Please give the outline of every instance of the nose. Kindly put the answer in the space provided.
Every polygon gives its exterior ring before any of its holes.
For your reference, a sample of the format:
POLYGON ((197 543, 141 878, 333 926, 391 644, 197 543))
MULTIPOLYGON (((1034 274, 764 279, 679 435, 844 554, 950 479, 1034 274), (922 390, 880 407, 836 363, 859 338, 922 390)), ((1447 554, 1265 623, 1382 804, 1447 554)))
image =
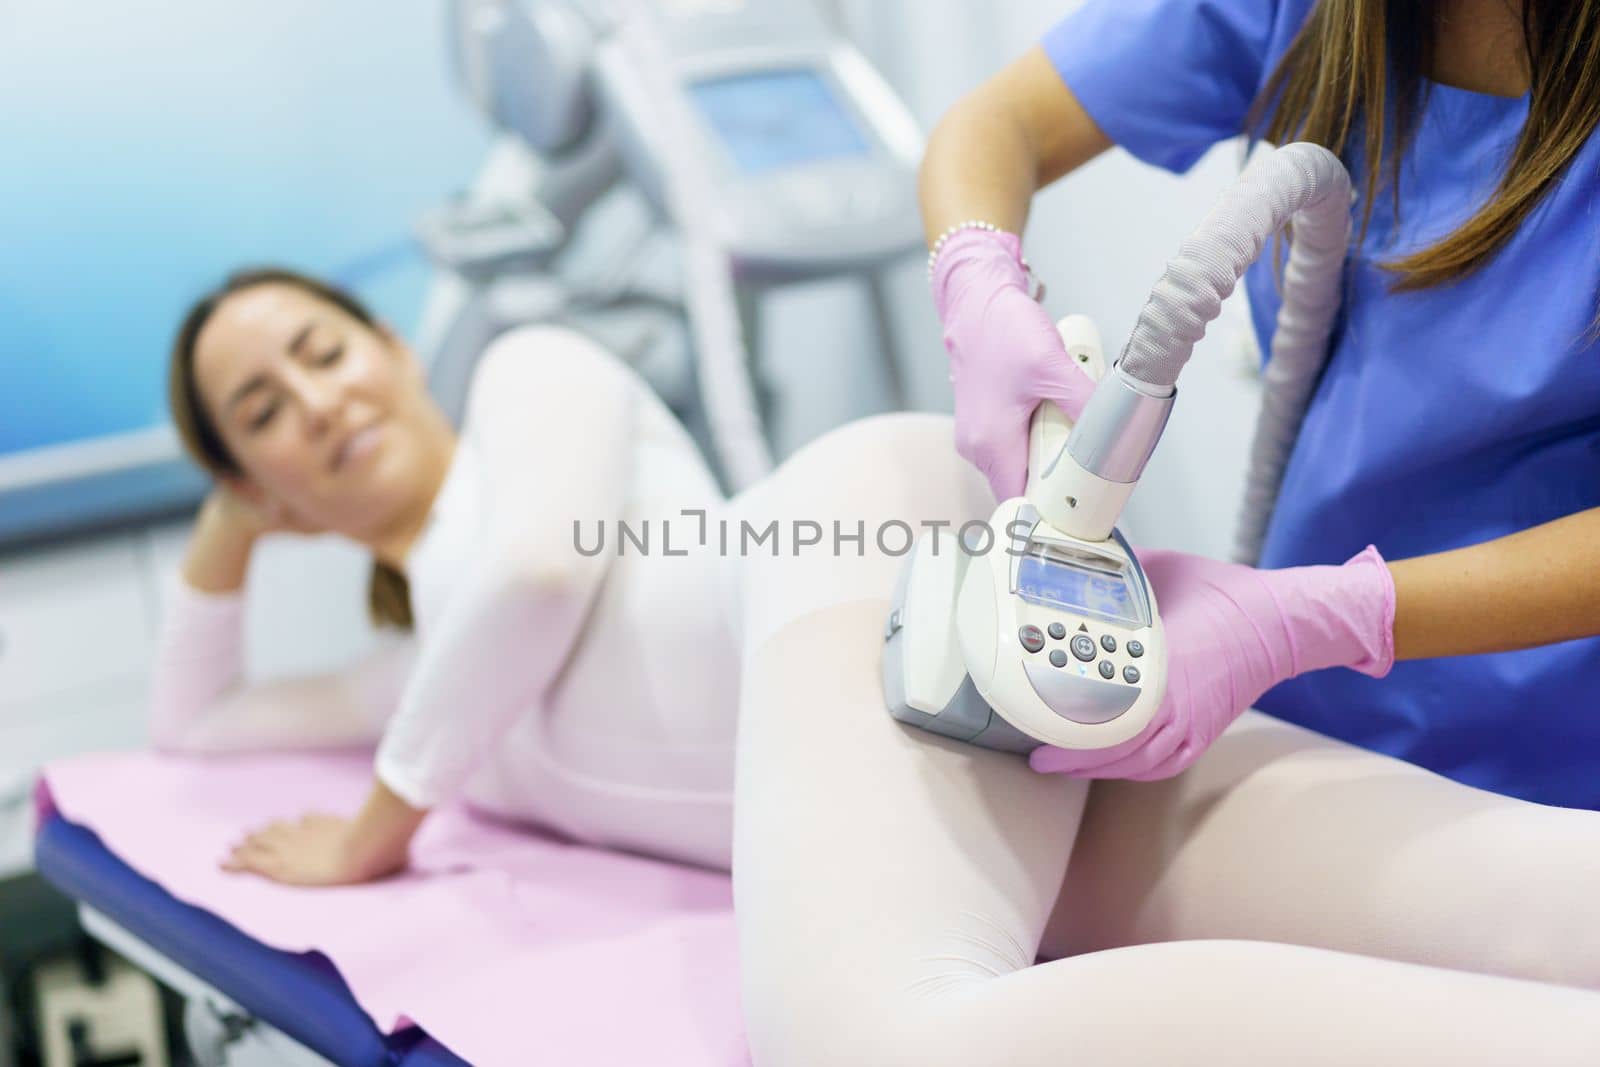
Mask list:
POLYGON ((335 381, 313 375, 303 375, 297 385, 297 392, 303 413, 307 432, 315 437, 321 436, 333 422, 340 402, 340 393, 335 381))

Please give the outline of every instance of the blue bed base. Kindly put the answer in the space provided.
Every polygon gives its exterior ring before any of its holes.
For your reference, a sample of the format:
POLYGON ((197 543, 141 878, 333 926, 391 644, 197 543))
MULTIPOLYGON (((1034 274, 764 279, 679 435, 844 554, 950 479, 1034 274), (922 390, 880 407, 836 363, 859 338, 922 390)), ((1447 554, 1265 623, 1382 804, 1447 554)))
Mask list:
POLYGON ((467 1063, 417 1028, 385 1036, 362 1010, 329 960, 318 952, 290 953, 263 945, 215 915, 179 901, 116 857, 92 831, 53 813, 42 818, 36 840, 35 861, 40 874, 68 896, 104 914, 182 968, 214 987, 260 1020, 333 1062, 357 1067, 468 1067, 467 1063))

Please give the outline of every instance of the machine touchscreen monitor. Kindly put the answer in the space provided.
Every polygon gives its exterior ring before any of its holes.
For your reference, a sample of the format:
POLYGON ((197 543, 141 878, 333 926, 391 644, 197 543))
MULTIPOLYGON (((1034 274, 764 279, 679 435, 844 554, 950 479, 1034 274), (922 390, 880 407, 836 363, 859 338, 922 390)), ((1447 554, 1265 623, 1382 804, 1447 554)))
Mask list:
POLYGON ((763 174, 778 169, 839 158, 869 155, 871 144, 823 77, 813 70, 799 69, 736 75, 701 81, 689 87, 693 101, 727 148, 740 171, 747 176, 763 174))

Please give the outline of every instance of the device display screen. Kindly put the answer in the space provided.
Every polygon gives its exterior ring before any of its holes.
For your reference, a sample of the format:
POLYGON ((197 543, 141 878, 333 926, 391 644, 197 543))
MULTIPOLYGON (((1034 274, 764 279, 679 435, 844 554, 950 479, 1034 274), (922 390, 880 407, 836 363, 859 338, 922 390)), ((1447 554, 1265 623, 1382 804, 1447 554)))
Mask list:
POLYGON ((1025 600, 1139 626, 1144 624, 1136 608, 1132 590, 1122 576, 1046 559, 1031 554, 1020 558, 1018 566, 1018 592, 1025 600))
POLYGON ((813 70, 792 70, 737 75, 698 82, 689 87, 693 100, 727 146, 741 172, 753 176, 789 166, 869 154, 870 145, 828 84, 813 70))

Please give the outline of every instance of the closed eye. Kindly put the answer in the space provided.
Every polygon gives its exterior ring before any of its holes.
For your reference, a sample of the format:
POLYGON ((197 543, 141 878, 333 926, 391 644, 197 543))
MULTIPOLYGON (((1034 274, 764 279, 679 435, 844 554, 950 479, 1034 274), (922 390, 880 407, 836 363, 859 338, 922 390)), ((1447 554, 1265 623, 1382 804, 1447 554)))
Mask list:
POLYGON ((280 407, 280 403, 277 399, 273 399, 263 406, 258 413, 251 417, 248 423, 248 427, 251 432, 256 432, 265 428, 272 420, 280 407))
POLYGON ((344 343, 340 342, 318 357, 316 360, 317 365, 322 366, 330 366, 338 362, 344 353, 344 343))

